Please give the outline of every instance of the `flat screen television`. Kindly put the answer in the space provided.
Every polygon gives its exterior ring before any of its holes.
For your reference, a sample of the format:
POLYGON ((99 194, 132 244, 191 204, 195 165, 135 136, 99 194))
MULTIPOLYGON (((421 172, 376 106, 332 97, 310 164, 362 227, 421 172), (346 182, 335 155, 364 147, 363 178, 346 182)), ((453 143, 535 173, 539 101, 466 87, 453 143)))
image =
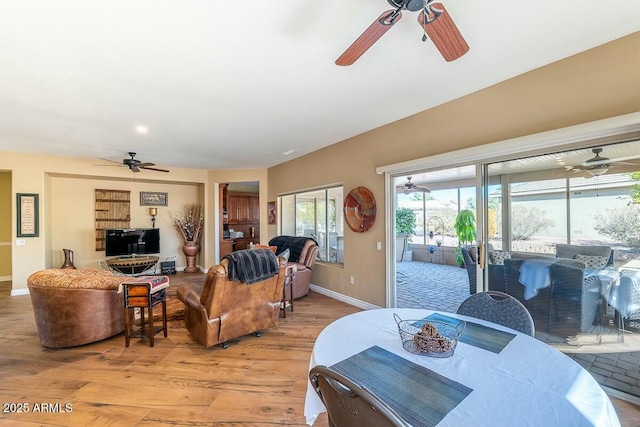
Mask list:
POLYGON ((140 228, 136 229, 109 229, 105 230, 105 256, 132 256, 142 254, 155 254, 160 252, 160 232, 159 228, 140 228))

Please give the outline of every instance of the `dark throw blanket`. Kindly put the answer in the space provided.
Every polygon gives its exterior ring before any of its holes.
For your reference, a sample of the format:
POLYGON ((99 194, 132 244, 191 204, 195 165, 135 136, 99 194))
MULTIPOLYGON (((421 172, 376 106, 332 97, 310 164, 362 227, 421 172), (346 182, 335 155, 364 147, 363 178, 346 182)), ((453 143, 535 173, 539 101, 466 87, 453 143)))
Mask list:
POLYGON ((233 252, 223 257, 229 261, 228 266, 228 276, 230 280, 239 280, 244 283, 249 284, 258 282, 276 275, 279 273, 279 266, 277 257, 270 249, 252 249, 250 250, 242 250, 233 252))
POLYGON ((294 236, 279 236, 272 238, 269 242, 269 246, 277 246, 276 255, 281 253, 288 248, 290 252, 289 260, 293 262, 297 262, 307 241, 311 240, 317 243, 314 239, 308 237, 294 236))

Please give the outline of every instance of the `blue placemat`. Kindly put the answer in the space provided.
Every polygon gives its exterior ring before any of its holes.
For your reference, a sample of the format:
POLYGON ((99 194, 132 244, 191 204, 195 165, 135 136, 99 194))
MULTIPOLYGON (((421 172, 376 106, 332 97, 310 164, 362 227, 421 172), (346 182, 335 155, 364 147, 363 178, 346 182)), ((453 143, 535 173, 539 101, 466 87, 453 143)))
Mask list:
POLYGON ((411 362, 377 346, 373 346, 330 367, 375 394, 407 422, 415 426, 435 426, 473 390, 424 367, 411 362))
MULTIPOLYGON (((512 333, 498 330, 473 322, 466 321, 466 326, 458 341, 498 354, 502 351, 516 335, 512 333)), ((461 320, 437 313, 435 313, 425 318, 427 320, 439 321, 454 325, 458 324, 461 320)))

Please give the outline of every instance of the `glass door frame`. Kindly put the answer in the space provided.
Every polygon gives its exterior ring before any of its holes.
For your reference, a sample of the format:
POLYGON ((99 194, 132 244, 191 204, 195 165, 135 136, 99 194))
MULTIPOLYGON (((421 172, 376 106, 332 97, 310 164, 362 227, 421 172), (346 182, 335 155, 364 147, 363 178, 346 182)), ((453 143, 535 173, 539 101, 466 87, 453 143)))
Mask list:
MULTIPOLYGON (((395 263, 395 193, 394 178, 400 175, 409 175, 414 172, 444 169, 471 164, 476 165, 476 181, 477 199, 476 210, 479 245, 486 241, 486 234, 484 222, 487 213, 488 187, 483 184, 487 174, 483 172, 483 166, 490 163, 543 154, 564 150, 584 148, 596 145, 610 143, 615 139, 633 137, 640 138, 640 112, 629 114, 554 130, 501 141, 451 152, 384 166, 376 168, 376 173, 384 175, 385 190, 386 284, 386 307, 396 307, 395 288, 395 278, 396 274, 395 263)), ((478 269, 479 283, 486 283, 487 269, 478 269)), ((487 253, 483 250, 482 265, 486 265, 487 253)))

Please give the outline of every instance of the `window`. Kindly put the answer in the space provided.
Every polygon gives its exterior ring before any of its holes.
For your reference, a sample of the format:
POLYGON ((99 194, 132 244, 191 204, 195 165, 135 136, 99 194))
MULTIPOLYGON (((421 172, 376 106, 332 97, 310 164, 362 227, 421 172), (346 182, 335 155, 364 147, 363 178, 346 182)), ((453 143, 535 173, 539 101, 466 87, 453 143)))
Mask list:
POLYGON ((339 264, 343 264, 343 237, 344 233, 343 198, 343 186, 335 186, 292 194, 278 197, 280 216, 280 234, 310 237, 316 240, 319 246, 318 257, 320 261, 339 264))
POLYGON ((412 244, 425 245, 441 245, 455 247, 459 243, 454 228, 455 219, 461 209, 468 209, 475 210, 476 196, 474 187, 455 188, 434 190, 429 193, 417 192, 406 194, 397 194, 397 208, 409 208, 416 214, 416 225, 415 232, 410 240, 412 244))

